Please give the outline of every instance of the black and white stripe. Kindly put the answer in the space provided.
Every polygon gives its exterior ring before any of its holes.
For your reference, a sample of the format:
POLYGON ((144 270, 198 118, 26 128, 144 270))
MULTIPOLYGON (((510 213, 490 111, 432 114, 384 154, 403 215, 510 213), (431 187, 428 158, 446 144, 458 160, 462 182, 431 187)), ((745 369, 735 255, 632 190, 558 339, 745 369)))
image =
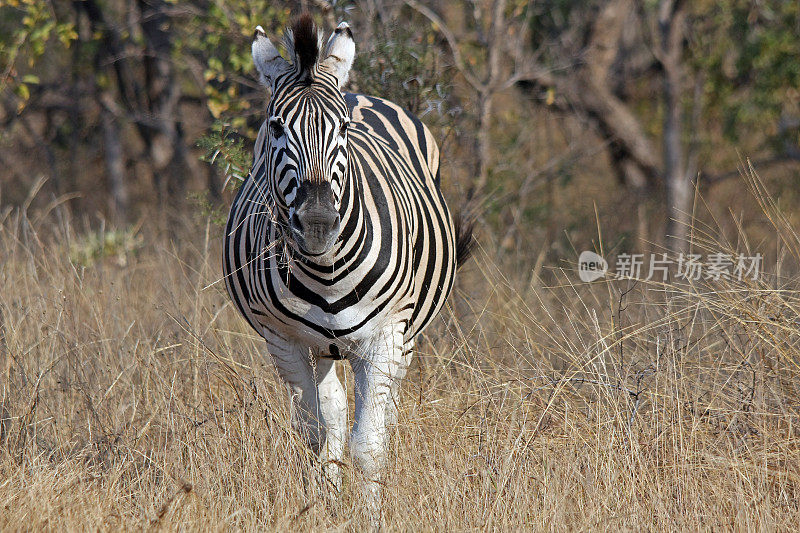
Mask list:
POLYGON ((342 413, 330 407, 329 400, 342 404, 340 385, 328 376, 311 376, 305 368, 311 360, 311 373, 328 372, 327 357, 350 357, 362 399, 351 444, 356 460, 369 476, 377 477, 386 429, 393 419, 393 394, 407 366, 415 336, 435 318, 453 287, 458 259, 471 239, 468 229, 459 236, 439 187, 439 151, 430 131, 417 119, 398 106, 384 99, 340 92, 353 59, 352 33, 345 23, 337 28, 323 52, 319 33, 308 18, 302 18, 288 34, 287 45, 293 62, 284 60, 259 28, 253 46, 254 60, 264 82, 273 89, 256 143, 253 167, 232 206, 226 230, 223 266, 228 292, 239 311, 263 338, 298 405, 297 425, 314 447, 322 447, 328 422, 328 460, 339 460, 344 439, 339 428, 331 429, 332 419, 340 420, 342 413), (326 195, 338 216, 338 237, 323 253, 308 253, 298 241, 293 218, 304 194, 326 195))
MULTIPOLYGON (((379 323, 403 317, 408 342, 433 319, 452 288, 456 268, 455 229, 438 185, 438 150, 427 128, 399 107, 379 98, 347 94, 341 101, 351 119, 346 148, 337 148, 317 161, 298 161, 298 147, 274 146, 265 121, 257 138, 254 167, 233 203, 226 232, 224 269, 229 292, 237 307, 259 333, 266 329, 305 340, 310 336, 319 344, 345 343, 371 336, 379 323), (342 232, 330 255, 323 258, 304 257, 285 241, 286 227, 301 171, 322 167, 334 168, 330 181, 334 196, 339 196, 342 232), (299 310, 294 299, 310 305, 299 310)), ((325 109, 324 100, 300 94, 297 104, 302 114, 293 115, 296 121, 325 109)), ((319 125, 291 123, 283 127, 299 129, 313 138, 321 136, 319 125)))

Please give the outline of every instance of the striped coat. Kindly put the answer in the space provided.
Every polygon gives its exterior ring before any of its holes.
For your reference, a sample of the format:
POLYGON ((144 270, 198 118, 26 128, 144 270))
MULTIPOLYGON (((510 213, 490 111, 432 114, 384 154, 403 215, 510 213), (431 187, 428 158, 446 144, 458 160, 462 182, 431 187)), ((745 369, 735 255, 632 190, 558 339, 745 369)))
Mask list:
POLYGON ((350 184, 343 199, 342 236, 334 251, 335 259, 314 260, 300 256, 282 242, 280 223, 275 221, 275 206, 265 179, 270 138, 266 121, 256 141, 253 169, 234 201, 226 230, 224 272, 229 294, 255 331, 300 340, 321 353, 330 353, 332 344, 342 353, 373 336, 388 321, 402 321, 406 346, 410 348, 414 337, 437 315, 452 287, 456 268, 456 236, 451 217, 439 188, 439 151, 428 128, 401 108, 383 99, 346 93, 345 100, 352 121, 348 130, 349 170, 350 184))
POLYGON ((223 266, 228 291, 237 309, 266 341, 268 352, 287 387, 291 401, 292 424, 319 457, 328 480, 337 488, 341 480, 340 467, 347 438, 347 397, 335 370, 333 359, 347 358, 353 368, 355 387, 355 421, 349 441, 352 458, 365 477, 363 494, 373 519, 379 515, 380 477, 386 455, 387 436, 396 419, 399 384, 409 366, 414 337, 434 319, 452 289, 457 263, 465 258, 472 238, 469 225, 454 225, 439 188, 439 151, 429 129, 407 112, 385 99, 342 93, 356 51, 351 30, 344 22, 336 29, 323 50, 321 34, 308 17, 301 17, 287 34, 286 43, 292 62, 285 60, 259 27, 253 42, 253 59, 262 81, 273 92, 256 142, 253 168, 234 200, 226 229, 223 266))

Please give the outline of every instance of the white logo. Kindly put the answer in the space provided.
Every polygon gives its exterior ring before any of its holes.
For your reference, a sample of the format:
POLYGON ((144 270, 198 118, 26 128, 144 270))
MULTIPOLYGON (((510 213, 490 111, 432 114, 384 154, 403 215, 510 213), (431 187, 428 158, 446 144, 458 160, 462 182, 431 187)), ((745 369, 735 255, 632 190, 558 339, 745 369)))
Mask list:
POLYGON ((588 283, 604 277, 608 269, 608 263, 603 257, 591 251, 583 251, 579 257, 578 273, 581 281, 588 283))
POLYGON ((645 253, 621 253, 616 256, 615 270, 609 274, 608 262, 601 256, 591 251, 583 251, 579 256, 578 272, 580 280, 588 283, 608 276, 616 280, 637 280, 667 283, 670 278, 671 267, 677 267, 677 272, 673 273, 672 279, 690 281, 715 281, 726 280, 731 281, 758 280, 763 266, 763 257, 759 252, 753 256, 718 252, 705 255, 680 253, 676 258, 669 258, 667 253, 649 253, 649 264, 645 253))

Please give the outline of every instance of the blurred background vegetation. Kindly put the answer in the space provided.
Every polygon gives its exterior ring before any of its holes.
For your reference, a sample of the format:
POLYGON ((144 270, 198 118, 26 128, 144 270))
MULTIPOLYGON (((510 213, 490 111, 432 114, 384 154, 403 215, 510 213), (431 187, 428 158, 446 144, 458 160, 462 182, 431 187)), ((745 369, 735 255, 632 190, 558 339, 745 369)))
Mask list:
MULTIPOLYGON (((359 54, 347 89, 388 97, 420 115, 442 146, 442 185, 454 211, 471 196, 482 204, 477 256, 459 274, 457 286, 440 318, 419 339, 401 403, 401 417, 386 483, 387 521, 399 530, 519 530, 521 524, 542 530, 800 530, 800 209, 800 3, 795 0, 562 0, 542 1, 303 0, 0 0, 0 477, 0 530, 33 529, 221 529, 220 523, 244 530, 364 530, 351 466, 344 493, 334 501, 308 483, 318 466, 289 426, 289 402, 259 338, 232 308, 220 275, 221 233, 231 196, 247 171, 268 94, 258 85, 249 53, 256 24, 276 37, 295 14, 307 8, 327 31, 346 18, 354 29, 359 54), (600 247, 605 255, 683 250, 688 219, 696 252, 764 255, 760 279, 575 283, 577 251, 600 247), (739 168, 748 157, 757 171, 740 178, 739 168)), ((353 403, 353 379, 343 363, 339 369, 353 403)))
POLYGON ((737 167, 748 157, 784 207, 796 203, 800 182, 800 4, 794 0, 757 1, 605 0, 336 1, 198 0, 6 0, 0 8, 0 206, 63 205, 90 231, 106 225, 125 229, 153 220, 167 228, 195 213, 221 216, 237 183, 245 174, 267 95, 257 82, 250 56, 251 35, 259 23, 277 37, 293 16, 307 8, 328 31, 342 18, 353 25, 359 53, 348 89, 393 99, 419 115, 431 128, 442 146, 445 192, 452 202, 474 195, 484 203, 482 246, 514 261, 556 264, 595 242, 601 229, 603 240, 618 251, 682 250, 690 216, 721 218, 720 233, 739 225, 758 240, 760 209, 744 195, 737 167))

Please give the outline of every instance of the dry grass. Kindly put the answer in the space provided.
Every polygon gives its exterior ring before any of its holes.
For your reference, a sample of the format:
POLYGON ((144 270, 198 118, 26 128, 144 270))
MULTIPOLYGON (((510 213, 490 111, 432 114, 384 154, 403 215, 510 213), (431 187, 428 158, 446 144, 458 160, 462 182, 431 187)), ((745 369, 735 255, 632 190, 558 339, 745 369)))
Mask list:
MULTIPOLYGON (((463 274, 450 308, 420 343, 420 354, 404 385, 403 403, 386 481, 385 523, 398 530, 534 529, 539 530, 797 529, 800 525, 800 443, 797 426, 800 328, 796 279, 787 277, 800 241, 763 194, 759 196, 786 253, 780 278, 765 276, 761 281, 678 285, 614 283, 574 284, 574 273, 553 271, 546 286, 529 272, 509 278, 483 254, 463 274)), ((0 350, 4 414, 0 460, 0 529, 136 529, 361 530, 365 524, 357 499, 356 475, 348 463, 343 495, 328 499, 317 483, 317 467, 289 429, 284 394, 259 341, 229 304, 219 277, 219 228, 206 226, 180 232, 182 239, 78 237, 63 212, 42 217, 7 211, 0 226, 0 350), (87 242, 105 242, 102 254, 82 254, 87 242)), ((714 250, 724 245, 697 226, 696 239, 714 250)))

